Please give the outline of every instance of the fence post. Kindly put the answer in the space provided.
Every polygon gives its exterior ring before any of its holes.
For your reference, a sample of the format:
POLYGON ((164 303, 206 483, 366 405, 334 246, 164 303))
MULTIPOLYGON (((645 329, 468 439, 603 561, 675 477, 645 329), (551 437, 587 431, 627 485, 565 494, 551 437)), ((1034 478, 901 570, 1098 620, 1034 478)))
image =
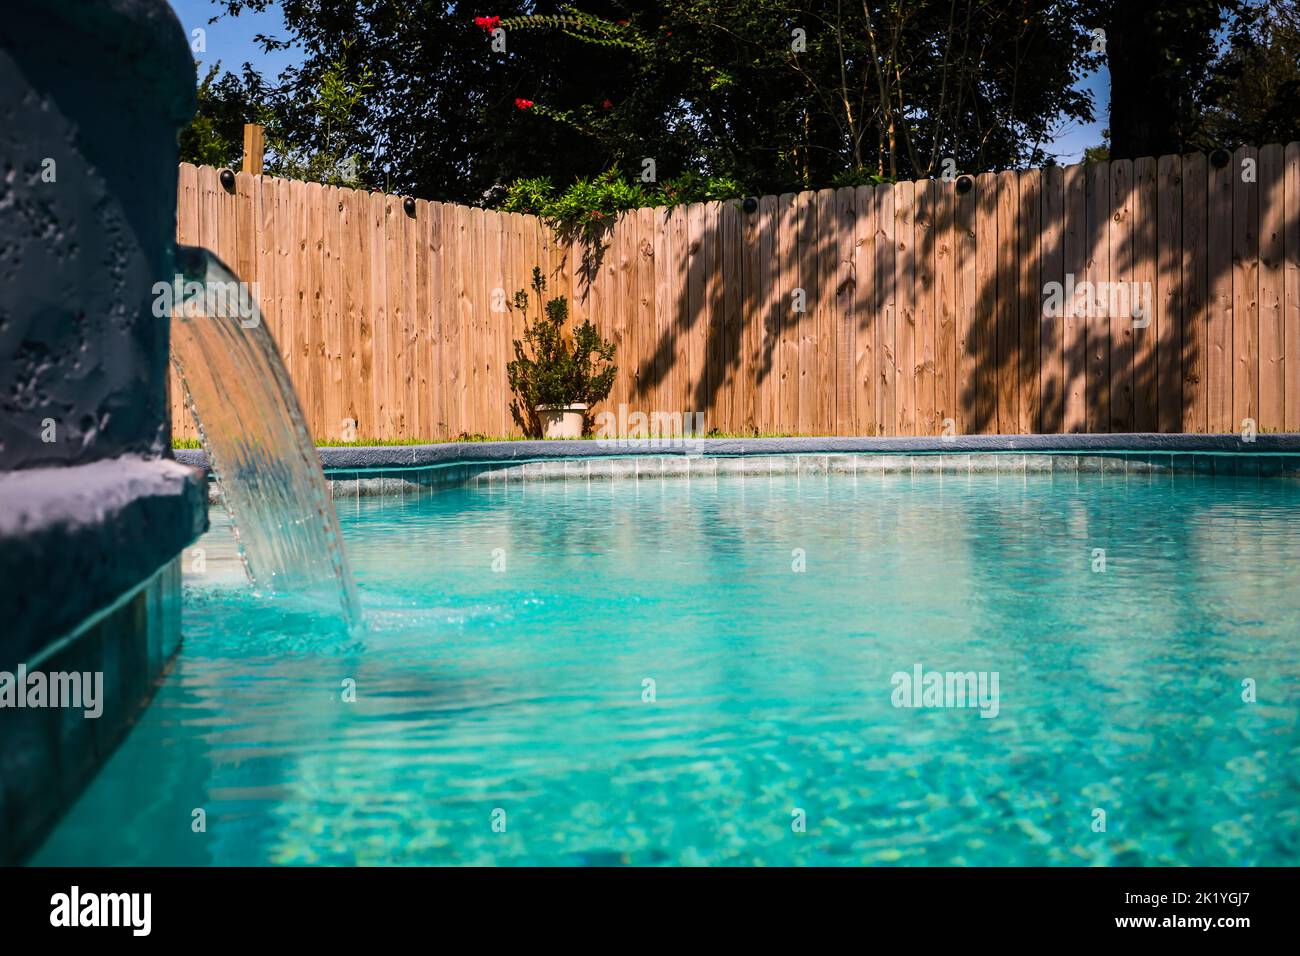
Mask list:
POLYGON ((244 124, 243 141, 243 160, 242 171, 254 175, 261 175, 263 171, 264 149, 264 130, 260 124, 244 124))

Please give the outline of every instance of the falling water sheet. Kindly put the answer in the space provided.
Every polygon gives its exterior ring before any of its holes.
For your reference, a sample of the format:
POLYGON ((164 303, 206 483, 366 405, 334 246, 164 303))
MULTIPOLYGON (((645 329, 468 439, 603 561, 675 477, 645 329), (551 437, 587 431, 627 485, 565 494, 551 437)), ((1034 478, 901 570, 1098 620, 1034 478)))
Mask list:
POLYGON ((294 388, 256 300, 256 289, 241 280, 207 249, 181 246, 176 249, 180 291, 172 311, 172 358, 222 499, 234 525, 241 562, 258 592, 336 606, 350 631, 360 627, 359 602, 321 466, 294 388))

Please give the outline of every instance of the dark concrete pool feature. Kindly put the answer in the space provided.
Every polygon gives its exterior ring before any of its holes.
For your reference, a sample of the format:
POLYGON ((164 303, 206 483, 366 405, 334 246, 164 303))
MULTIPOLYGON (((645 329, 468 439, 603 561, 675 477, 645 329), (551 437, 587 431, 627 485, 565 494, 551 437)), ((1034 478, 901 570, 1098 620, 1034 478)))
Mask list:
POLYGON ((166 0, 9 0, 0 21, 0 385, 0 679, 12 691, 18 674, 97 674, 101 681, 97 716, 69 706, 0 705, 0 864, 22 861, 80 792, 126 733, 181 641, 179 552, 208 527, 203 474, 171 459, 167 392, 169 324, 152 316, 152 284, 173 274, 178 131, 193 113, 195 74, 187 37, 166 0))
MULTIPOLYGON (((529 481, 584 481, 622 479, 711 478, 727 475, 768 476, 841 475, 1097 473, 1132 475, 1179 474, 1300 478, 1300 434, 1264 435, 1249 443, 1236 435, 1127 434, 1123 435, 1061 435, 975 436, 952 438, 824 438, 698 439, 687 449, 595 441, 519 441, 397 446, 329 447, 318 449, 334 497, 414 494, 428 488, 469 483, 498 485, 529 481)), ((181 450, 177 458, 202 469, 207 464, 202 451, 181 450)), ((220 501, 214 486, 210 486, 211 501, 220 501)))

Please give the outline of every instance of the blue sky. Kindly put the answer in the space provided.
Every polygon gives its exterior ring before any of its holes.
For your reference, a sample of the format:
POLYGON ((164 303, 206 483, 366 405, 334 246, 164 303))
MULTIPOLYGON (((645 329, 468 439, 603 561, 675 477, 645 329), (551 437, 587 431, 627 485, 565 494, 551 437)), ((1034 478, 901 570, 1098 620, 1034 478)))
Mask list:
MULTIPOLYGON (((224 16, 214 25, 206 22, 221 10, 213 0, 170 0, 187 32, 200 27, 206 31, 206 52, 195 55, 205 66, 220 59, 223 69, 238 71, 248 61, 261 73, 273 79, 285 66, 293 64, 301 56, 292 50, 265 55, 253 40, 258 33, 282 37, 287 35, 278 4, 270 4, 263 13, 244 13, 237 17, 224 16)), ((1079 84, 1092 92, 1098 119, 1090 124, 1068 124, 1062 128, 1048 148, 1063 165, 1081 161, 1084 148, 1101 144, 1101 131, 1106 125, 1106 110, 1109 99, 1109 74, 1104 68, 1079 84)))
POLYGON ((1073 123, 1060 130, 1055 140, 1048 148, 1062 165, 1066 165, 1081 162, 1084 148, 1102 144, 1102 130, 1106 128, 1108 119, 1107 113, 1110 95, 1108 68, 1104 67, 1085 78, 1078 86, 1091 92, 1096 119, 1090 124, 1073 123))
POLYGON ((239 72, 245 62, 250 62, 260 72, 272 78, 301 58, 293 50, 264 54, 254 40, 255 35, 264 34, 283 38, 288 36, 278 4, 268 4, 267 10, 261 13, 245 12, 236 17, 225 15, 212 25, 207 22, 222 11, 213 0, 169 0, 188 34, 195 29, 205 30, 206 52, 195 52, 195 58, 205 66, 220 61, 224 70, 239 72))

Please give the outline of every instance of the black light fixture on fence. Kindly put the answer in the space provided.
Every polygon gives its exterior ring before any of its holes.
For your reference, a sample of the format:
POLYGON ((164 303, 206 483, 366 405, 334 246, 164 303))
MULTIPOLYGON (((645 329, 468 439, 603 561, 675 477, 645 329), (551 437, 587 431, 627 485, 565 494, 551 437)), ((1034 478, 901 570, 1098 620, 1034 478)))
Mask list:
POLYGON ((406 213, 409 217, 414 218, 416 213, 416 202, 413 198, 408 196, 403 199, 403 207, 406 213))
POLYGON ((1211 152, 1209 157, 1211 165, 1217 169, 1222 169, 1226 167, 1231 159, 1231 155, 1229 151, 1223 148, 1217 148, 1211 152))
POLYGON ((219 173, 219 180, 222 186, 228 191, 233 191, 235 186, 236 178, 232 170, 228 168, 222 168, 219 173))
POLYGON ((973 187, 973 178, 967 175, 962 175, 956 179, 956 191, 960 194, 964 195, 970 192, 973 187))
POLYGON ((748 214, 754 213, 757 209, 759 204, 757 198, 751 196, 744 199, 742 205, 743 210, 748 214))

